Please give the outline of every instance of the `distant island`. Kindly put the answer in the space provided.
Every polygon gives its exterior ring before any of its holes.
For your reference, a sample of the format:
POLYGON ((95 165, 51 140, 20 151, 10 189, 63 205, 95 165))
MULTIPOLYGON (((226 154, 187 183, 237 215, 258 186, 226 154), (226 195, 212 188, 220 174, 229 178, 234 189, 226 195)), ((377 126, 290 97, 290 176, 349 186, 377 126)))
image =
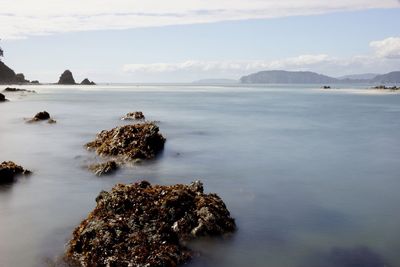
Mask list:
POLYGON ((240 78, 240 82, 246 84, 329 84, 352 83, 362 83, 385 84, 391 84, 400 83, 400 71, 396 71, 385 74, 379 75, 365 74, 345 76, 341 78, 336 78, 320 74, 314 72, 304 71, 294 71, 274 70, 269 71, 263 71, 244 76, 240 78))

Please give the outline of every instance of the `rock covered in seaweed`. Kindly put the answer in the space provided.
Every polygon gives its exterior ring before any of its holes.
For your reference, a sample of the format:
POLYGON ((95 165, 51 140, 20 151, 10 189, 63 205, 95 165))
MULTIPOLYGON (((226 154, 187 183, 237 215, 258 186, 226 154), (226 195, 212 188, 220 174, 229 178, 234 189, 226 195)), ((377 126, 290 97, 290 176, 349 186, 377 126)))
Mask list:
POLYGON ((110 161, 103 163, 93 164, 88 167, 90 171, 91 171, 97 175, 98 176, 100 176, 110 174, 118 169, 118 166, 116 162, 114 161, 110 161))
POLYGON ((114 128, 108 131, 104 130, 98 134, 95 140, 86 144, 87 149, 95 150, 100 156, 110 156, 117 157, 122 160, 129 161, 137 159, 150 159, 155 157, 157 153, 161 151, 164 147, 165 139, 159 132, 159 127, 150 121, 146 123, 143 123, 121 126, 114 128))
POLYGON ((131 112, 126 114, 122 119, 123 120, 145 120, 145 116, 144 116, 143 112, 139 111, 134 111, 136 112, 131 112))
POLYGON ((171 186, 150 185, 146 180, 138 183, 128 185, 118 184, 109 192, 102 191, 96 199, 97 206, 89 215, 74 231, 72 240, 68 244, 65 257, 68 262, 80 266, 160 266, 171 267, 186 263, 192 256, 191 250, 185 246, 183 242, 202 236, 216 236, 235 231, 235 223, 224 203, 216 194, 204 194, 202 182, 196 181, 189 185, 180 184, 171 186))
POLYGON ((9 183, 13 182, 15 177, 19 175, 27 175, 31 173, 29 170, 27 170, 11 161, 5 161, 0 164, 0 184, 5 183, 9 183))

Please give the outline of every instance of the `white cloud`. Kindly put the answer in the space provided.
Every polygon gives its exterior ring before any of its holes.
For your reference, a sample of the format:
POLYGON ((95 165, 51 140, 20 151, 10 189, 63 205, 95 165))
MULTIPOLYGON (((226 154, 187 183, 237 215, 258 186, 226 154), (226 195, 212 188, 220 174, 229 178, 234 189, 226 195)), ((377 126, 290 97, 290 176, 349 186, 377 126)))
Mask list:
POLYGON ((46 0, 27 1, 23 0, 2 0, 0 10, 0 37, 4 39, 22 38, 32 35, 37 35, 77 31, 116 29, 122 29, 198 23, 206 23, 230 20, 237 20, 263 18, 270 18, 299 15, 321 14, 329 12, 376 8, 390 8, 399 7, 399 2, 395 0, 341 0, 331 1, 309 0, 284 0, 280 1, 270 0, 174 0, 167 1, 159 0, 46 0))
POLYGON ((370 46, 375 49, 376 54, 381 57, 390 58, 400 58, 400 37, 392 37, 379 41, 375 41, 370 43, 370 46))
POLYGON ((246 74, 263 70, 280 70, 278 69, 293 70, 314 71, 330 75, 337 76, 346 74, 370 72, 381 73, 392 71, 400 68, 400 37, 391 37, 383 40, 371 42, 370 46, 374 49, 373 53, 365 55, 358 55, 347 58, 332 57, 326 54, 312 55, 301 55, 297 57, 274 60, 225 61, 209 61, 191 60, 175 63, 130 64, 123 65, 123 69, 125 73, 136 76, 139 78, 148 75, 148 77, 160 77, 167 78, 171 76, 177 77, 181 77, 180 81, 190 81, 193 77, 202 78, 238 78, 246 74))
POLYGON ((263 69, 275 69, 300 68, 308 65, 308 67, 326 62, 334 60, 326 55, 302 55, 298 57, 272 61, 264 61, 260 60, 254 61, 200 61, 192 60, 176 63, 163 63, 141 64, 127 64, 123 66, 123 71, 132 73, 139 72, 153 73, 172 72, 182 71, 201 72, 211 72, 220 71, 224 72, 239 71, 253 71, 263 69))

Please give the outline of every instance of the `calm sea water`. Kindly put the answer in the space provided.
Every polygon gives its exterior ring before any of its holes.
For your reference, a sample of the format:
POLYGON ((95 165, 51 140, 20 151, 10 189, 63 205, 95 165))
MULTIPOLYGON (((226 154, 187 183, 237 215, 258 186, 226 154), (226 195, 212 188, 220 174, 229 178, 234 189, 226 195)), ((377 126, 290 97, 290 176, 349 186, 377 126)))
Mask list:
POLYGON ((0 104, 0 161, 12 160, 35 172, 32 176, 20 179, 12 185, 0 186, 0 266, 45 266, 60 257, 73 230, 95 206, 95 199, 100 190, 109 190, 117 183, 130 183, 143 179, 159 184, 188 183, 199 178, 203 181, 207 192, 216 192, 221 196, 237 221, 238 231, 233 237, 225 239, 208 239, 194 242, 190 245, 202 255, 187 266, 195 267, 206 266, 336 267, 359 266, 400 266, 400 138, 400 94, 360 89, 321 90, 311 86, 260 86, 252 87, 230 86, 156 85, 113 85, 89 87, 48 85, 27 88, 37 90, 37 94, 7 94, 11 102, 0 104), (112 176, 99 178, 86 170, 85 165, 95 160, 95 155, 86 151, 82 146, 94 138, 97 132, 123 124, 120 117, 128 112, 142 110, 148 119, 159 121, 160 130, 167 139, 165 150, 159 158, 153 161, 121 170, 112 176), (57 124, 26 124, 23 120, 45 109, 57 120, 57 124), (363 261, 361 265, 348 265, 363 261))

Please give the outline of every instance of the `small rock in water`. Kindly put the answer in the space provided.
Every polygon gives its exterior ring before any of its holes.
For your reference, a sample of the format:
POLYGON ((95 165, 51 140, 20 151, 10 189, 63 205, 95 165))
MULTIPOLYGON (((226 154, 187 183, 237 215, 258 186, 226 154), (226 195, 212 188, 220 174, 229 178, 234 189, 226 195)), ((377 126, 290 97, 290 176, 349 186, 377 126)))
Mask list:
POLYGON ((13 88, 8 87, 4 89, 3 92, 25 92, 32 93, 36 93, 36 91, 32 90, 23 89, 13 88))
POLYGON ((15 177, 18 175, 27 175, 31 173, 29 170, 27 170, 11 161, 5 162, 7 161, 5 161, 0 164, 0 184, 5 183, 9 183, 13 182, 15 177))
POLYGON ((47 120, 50 124, 56 123, 56 121, 50 117, 50 115, 47 111, 43 111, 38 113, 37 113, 32 119, 28 120, 29 123, 41 121, 47 120))
POLYGON ((96 174, 98 176, 100 176, 110 174, 119 168, 116 162, 114 161, 108 161, 108 162, 96 164, 93 164, 89 166, 89 170, 96 174))
POLYGON ((127 115, 123 117, 122 120, 145 120, 145 117, 143 113, 144 112, 138 111, 134 112, 132 112, 125 114, 127 115))
POLYGON ((114 128, 108 131, 104 130, 98 134, 95 140, 86 144, 86 148, 94 150, 101 156, 110 156, 117 157, 124 161, 133 161, 136 159, 150 159, 155 157, 157 153, 161 151, 164 147, 165 139, 159 132, 159 127, 153 123, 149 122, 147 123, 142 123, 131 125, 127 125, 114 128))
POLYGON ((0 93, 0 102, 3 102, 8 101, 5 97, 5 95, 0 93))
POLYGON ((218 236, 234 232, 236 228, 235 223, 224 203, 216 194, 204 194, 202 182, 195 182, 189 185, 180 184, 169 186, 152 185, 146 181, 128 185, 118 184, 110 192, 102 191, 96 199, 97 206, 80 225, 74 230, 72 239, 68 244, 64 259, 75 266, 161 266, 170 267, 184 264, 191 259, 193 252, 185 245, 186 241, 203 236, 218 236))
POLYGON ((40 112, 35 115, 33 119, 36 120, 46 120, 50 119, 50 114, 48 112, 44 111, 42 112, 40 112))

